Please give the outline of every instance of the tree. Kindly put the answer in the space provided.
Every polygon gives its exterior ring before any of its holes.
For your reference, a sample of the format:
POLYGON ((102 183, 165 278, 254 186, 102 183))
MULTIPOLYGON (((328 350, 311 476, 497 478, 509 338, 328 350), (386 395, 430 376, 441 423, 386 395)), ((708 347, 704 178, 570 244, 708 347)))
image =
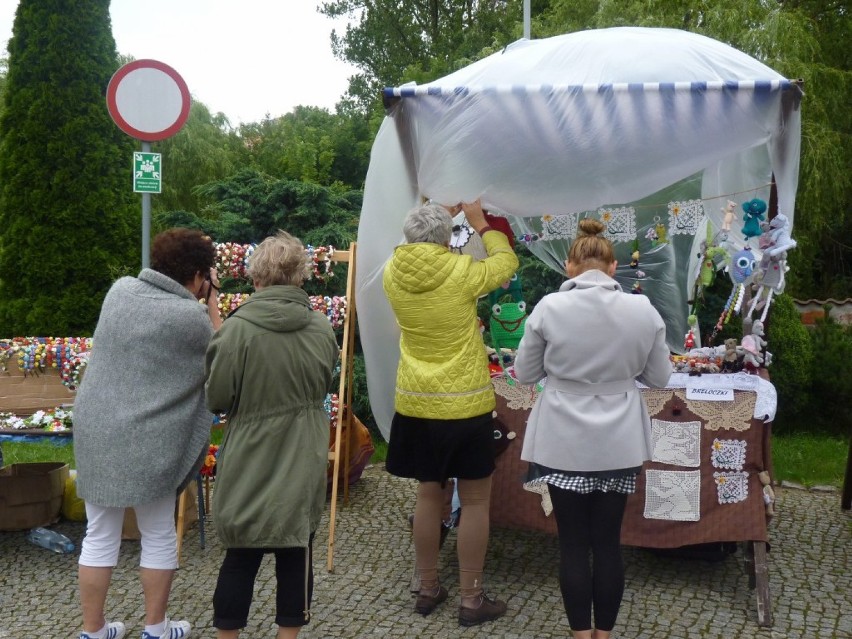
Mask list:
POLYGON ((115 126, 107 111, 104 96, 109 79, 118 67, 115 43, 110 31, 109 0, 80 0, 73 4, 62 0, 20 0, 9 46, 9 64, 0 134, 0 335, 67 335, 91 333, 95 324, 103 296, 115 275, 130 261, 138 263, 137 205, 131 191, 129 169, 133 148, 132 141, 115 126))
POLYGON ((201 217, 184 211, 169 212, 158 215, 158 224, 170 226, 177 224, 200 228, 221 242, 256 243, 282 229, 296 235, 304 244, 329 245, 345 248, 354 240, 357 233, 357 220, 361 205, 361 192, 349 190, 340 186, 329 187, 307 182, 276 178, 253 169, 243 169, 233 176, 198 187, 199 194, 212 202, 201 217))
POLYGON ((506 0, 331 0, 322 4, 318 10, 330 18, 348 17, 358 22, 349 24, 343 34, 332 32, 332 48, 336 56, 358 67, 362 71, 350 79, 349 93, 365 111, 379 104, 380 88, 397 84, 403 79, 421 81, 438 77, 480 57, 483 49, 500 47, 520 37, 522 2, 506 0))
POLYGON ((203 103, 193 100, 187 122, 177 134, 155 145, 154 150, 162 153, 164 172, 162 193, 153 197, 153 204, 156 210, 180 210, 201 211, 206 203, 198 198, 195 187, 230 175, 234 169, 235 154, 241 143, 224 114, 220 113, 213 115, 203 103))
POLYGON ((286 179, 309 182, 329 186, 337 182, 356 189, 362 185, 366 171, 371 141, 367 120, 357 112, 336 115, 319 107, 297 106, 292 112, 277 118, 268 118, 258 123, 243 125, 240 129, 240 135, 244 143, 239 153, 240 163, 245 166, 252 166, 270 175, 286 179))
POLYGON ((835 0, 789 0, 769 3, 758 0, 721 0, 711 3, 695 0, 609 0, 605 3, 594 0, 553 0, 537 19, 537 35, 544 37, 578 30, 626 25, 676 28, 695 32, 724 42, 748 54, 790 78, 803 78, 805 94, 802 103, 802 148, 795 234, 799 245, 789 256, 788 292, 801 297, 830 296, 848 297, 852 291, 852 216, 848 211, 852 187, 852 115, 847 106, 852 80, 848 42, 850 23, 846 3, 835 0))

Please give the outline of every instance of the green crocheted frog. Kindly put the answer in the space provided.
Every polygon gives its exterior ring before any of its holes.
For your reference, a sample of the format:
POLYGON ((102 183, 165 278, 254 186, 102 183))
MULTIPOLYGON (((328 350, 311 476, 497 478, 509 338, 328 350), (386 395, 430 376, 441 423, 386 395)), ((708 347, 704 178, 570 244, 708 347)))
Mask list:
MULTIPOLYGON (((523 299, 521 284, 519 278, 516 273, 506 284, 488 294, 488 300, 492 310, 489 326, 493 346, 499 355, 502 348, 516 350, 523 336, 526 319, 526 305, 523 299), (508 295, 511 296, 512 301, 506 302, 499 301, 508 295)), ((498 357, 501 361, 502 366, 502 358, 498 357)))

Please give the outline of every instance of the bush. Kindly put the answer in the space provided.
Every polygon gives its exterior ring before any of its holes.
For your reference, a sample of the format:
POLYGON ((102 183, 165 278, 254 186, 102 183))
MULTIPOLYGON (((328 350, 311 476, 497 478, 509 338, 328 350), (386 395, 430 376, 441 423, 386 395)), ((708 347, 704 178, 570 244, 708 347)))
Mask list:
POLYGON ((814 328, 809 331, 813 355, 811 372, 810 415, 809 423, 832 435, 849 436, 852 422, 849 418, 845 399, 852 397, 852 376, 845 368, 852 359, 852 327, 841 326, 829 316, 830 307, 826 307, 825 319, 819 320, 814 328))
POLYGON ((791 298, 787 294, 774 297, 767 324, 767 333, 768 349, 773 355, 773 360, 769 371, 771 380, 778 393, 778 408, 774 428, 777 432, 790 431, 794 425, 802 423, 807 416, 809 422, 814 409, 811 399, 811 392, 813 361, 813 351, 810 336, 807 329, 803 324, 791 298))

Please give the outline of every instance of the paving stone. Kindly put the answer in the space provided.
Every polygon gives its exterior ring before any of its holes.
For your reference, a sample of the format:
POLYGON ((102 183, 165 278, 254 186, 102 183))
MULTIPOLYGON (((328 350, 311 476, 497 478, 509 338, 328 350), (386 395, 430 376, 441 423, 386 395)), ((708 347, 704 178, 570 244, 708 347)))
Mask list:
MULTIPOLYGON (((474 628, 459 628, 454 532, 440 553, 440 577, 450 590, 450 599, 426 618, 415 614, 409 586, 413 568, 413 548, 407 516, 414 508, 415 483, 389 476, 381 466, 368 468, 359 482, 350 488, 350 504, 337 508, 335 572, 326 572, 327 516, 314 542, 315 589, 312 621, 300 635, 300 639, 356 639, 378 637, 393 639, 560 639, 571 636, 558 589, 558 547, 555 537, 531 531, 492 529, 484 583, 490 593, 509 602, 505 618, 474 628)), ((774 627, 761 629, 757 624, 755 591, 749 590, 741 549, 718 562, 670 558, 640 548, 624 548, 626 592, 614 636, 618 639, 806 639, 813 637, 852 639, 852 515, 841 509, 837 492, 778 490, 778 514, 770 525, 769 577, 774 627)), ((25 541, 25 532, 0 533, 0 639, 76 639, 80 620, 76 581, 77 555, 55 555, 25 541)), ((198 527, 191 528, 183 541, 182 562, 172 589, 170 615, 193 622, 193 637, 213 639, 211 599, 224 552, 207 518, 205 548, 201 548, 198 527)), ((107 603, 109 617, 126 621, 129 639, 140 637, 145 612, 138 578, 139 542, 124 542, 107 603)), ((274 638, 275 579, 272 560, 267 558, 259 571, 249 625, 242 638, 274 638)), ((79 545, 85 529, 83 523, 61 522, 54 527, 79 545)))

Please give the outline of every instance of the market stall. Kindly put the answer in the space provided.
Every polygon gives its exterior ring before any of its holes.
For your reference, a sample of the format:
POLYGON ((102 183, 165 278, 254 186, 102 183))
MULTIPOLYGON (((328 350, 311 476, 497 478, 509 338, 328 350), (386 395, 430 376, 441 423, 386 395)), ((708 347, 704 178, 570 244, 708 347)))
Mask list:
MULTIPOLYGON (((560 274, 580 220, 591 216, 603 222, 619 263, 615 278, 627 292, 646 295, 662 316, 676 373, 666 391, 643 390, 659 447, 669 455, 649 462, 628 508, 621 539, 625 544, 665 548, 715 541, 745 541, 758 594, 759 623, 771 624, 765 558, 767 507, 771 507, 770 423, 774 412, 774 389, 761 375, 771 359, 763 327, 774 296, 784 291, 787 252, 796 247, 792 234, 799 162, 801 85, 724 43, 673 29, 615 28, 579 32, 536 41, 523 40, 448 76, 420 86, 411 84, 384 90, 387 114, 373 147, 359 229, 359 257, 356 284, 370 400, 379 429, 389 437, 400 333, 382 289, 383 266, 402 239, 402 221, 408 210, 427 199, 448 205, 481 199, 484 209, 508 223, 508 234, 560 274), (696 301, 723 269, 732 289, 711 335, 701 335, 696 320, 696 301), (719 344, 716 336, 736 313, 743 316, 744 335, 719 344)), ((537 497, 524 490, 520 452, 527 415, 538 391, 513 382, 500 371, 494 377, 499 421, 517 436, 497 460, 493 523, 554 531, 537 497)), ((457 219, 451 249, 475 255, 475 236, 457 219)), ((496 336, 506 326, 492 317, 489 327, 499 369, 506 363, 496 336)), ((523 333, 523 309, 520 314, 512 330, 523 333)))
MULTIPOLYGON (((759 263, 765 254, 754 228, 777 212, 786 222, 786 237, 792 231, 799 164, 801 87, 760 62, 723 43, 695 34, 671 29, 617 28, 578 32, 541 40, 520 40, 501 51, 434 82, 386 89, 387 115, 373 145, 360 222, 356 288, 361 316, 360 331, 373 413, 385 438, 389 435, 399 332, 380 284, 384 264, 402 238, 402 220, 409 209, 426 198, 448 204, 480 198, 490 213, 507 218, 517 240, 559 273, 581 217, 593 216, 605 222, 620 265, 615 277, 625 289, 646 294, 665 319, 670 350, 683 354, 697 278, 707 257, 714 261, 711 271, 724 266, 725 257, 708 249, 719 248, 730 260, 749 243, 751 259, 759 263)), ((761 317, 763 308, 750 311, 761 317)))

